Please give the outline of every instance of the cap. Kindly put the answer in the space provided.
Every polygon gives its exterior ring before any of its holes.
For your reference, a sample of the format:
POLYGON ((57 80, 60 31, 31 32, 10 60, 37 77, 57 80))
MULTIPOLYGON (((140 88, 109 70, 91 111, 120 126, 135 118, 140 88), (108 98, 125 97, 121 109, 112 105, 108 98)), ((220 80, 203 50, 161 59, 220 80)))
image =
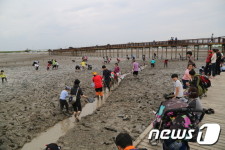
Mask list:
POLYGON ((96 75, 97 75, 97 72, 94 72, 91 74, 96 75))

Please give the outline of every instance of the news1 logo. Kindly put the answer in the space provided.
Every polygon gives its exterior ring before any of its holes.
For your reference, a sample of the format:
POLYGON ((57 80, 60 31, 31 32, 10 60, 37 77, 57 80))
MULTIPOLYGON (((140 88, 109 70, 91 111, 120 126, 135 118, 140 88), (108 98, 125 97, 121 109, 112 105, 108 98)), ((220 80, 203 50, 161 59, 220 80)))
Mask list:
MULTIPOLYGON (((193 133, 196 131, 193 129, 183 129, 185 130, 177 129, 169 130, 171 129, 165 129, 161 131, 160 131, 157 129, 152 129, 149 134, 148 140, 149 139, 163 139, 161 140, 169 139, 180 140, 182 139, 189 140, 193 138, 193 133)), ((197 142, 201 145, 212 145, 216 143, 218 141, 220 134, 221 129, 219 124, 211 123, 206 123, 208 124, 203 124, 199 129, 197 137, 197 142), (206 131, 204 137, 203 136, 203 130, 206 129, 206 131)))

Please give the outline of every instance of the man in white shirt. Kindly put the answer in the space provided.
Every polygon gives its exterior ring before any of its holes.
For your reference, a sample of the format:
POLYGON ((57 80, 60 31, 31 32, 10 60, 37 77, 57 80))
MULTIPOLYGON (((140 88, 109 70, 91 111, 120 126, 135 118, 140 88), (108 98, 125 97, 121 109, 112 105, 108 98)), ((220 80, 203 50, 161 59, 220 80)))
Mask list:
POLYGON ((216 55, 217 50, 215 49, 213 49, 213 53, 211 59, 211 66, 213 79, 215 77, 216 73, 216 65, 217 53, 216 55))
POLYGON ((171 77, 174 82, 174 97, 172 98, 178 98, 178 99, 183 97, 183 87, 181 83, 178 79, 178 75, 176 74, 172 74, 172 76, 171 77))

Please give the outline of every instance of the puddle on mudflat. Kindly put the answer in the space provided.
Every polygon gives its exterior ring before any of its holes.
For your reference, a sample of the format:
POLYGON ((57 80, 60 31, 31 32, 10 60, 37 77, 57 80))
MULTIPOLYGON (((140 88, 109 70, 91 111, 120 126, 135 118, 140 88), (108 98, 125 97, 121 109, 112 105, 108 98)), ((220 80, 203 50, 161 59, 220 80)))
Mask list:
MULTIPOLYGON (((37 150, 42 150, 44 149, 46 144, 57 142, 60 137, 66 134, 66 132, 76 126, 77 122, 76 122, 74 117, 73 116, 71 117, 59 122, 52 127, 51 127, 44 132, 40 133, 39 135, 30 142, 25 144, 21 150, 32 150, 30 149, 37 150)), ((86 106, 82 108, 82 111, 80 115, 81 118, 88 115, 92 114, 95 110, 104 104, 107 98, 110 94, 109 92, 106 92, 103 97, 103 100, 95 100, 93 103, 89 103, 85 105, 86 106)), ((121 79, 123 79, 125 76, 129 74, 129 73, 121 76, 121 79)), ((121 81, 121 80, 119 80, 119 84, 121 81)), ((116 85, 115 88, 117 87, 116 85)), ((114 90, 114 87, 113 88, 114 90)))

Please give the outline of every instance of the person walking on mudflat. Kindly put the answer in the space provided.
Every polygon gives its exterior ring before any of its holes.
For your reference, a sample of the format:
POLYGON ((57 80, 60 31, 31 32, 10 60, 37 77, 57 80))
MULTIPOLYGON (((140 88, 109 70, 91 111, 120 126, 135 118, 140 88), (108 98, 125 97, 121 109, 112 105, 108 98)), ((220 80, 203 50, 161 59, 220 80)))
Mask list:
POLYGON ((72 87, 71 92, 70 94, 76 98, 76 102, 72 104, 72 105, 74 109, 74 115, 75 119, 79 122, 79 116, 82 110, 81 103, 81 97, 88 98, 88 97, 84 95, 82 89, 80 87, 80 82, 77 78, 74 82, 74 86, 72 87))
MULTIPOLYGON (((104 84, 105 88, 109 88, 108 89, 110 92, 110 88, 111 76, 111 71, 107 69, 105 65, 102 66, 103 72, 103 76, 104 84)), ((106 89, 104 90, 106 91, 106 89)))
POLYGON ((5 80, 7 83, 7 78, 5 74, 4 75, 4 70, 1 70, 0 74, 1 80, 2 78, 2 82, 3 84, 5 80))
POLYGON ((65 89, 61 92, 60 97, 60 108, 62 112, 64 108, 65 105, 67 113, 69 113, 69 107, 67 101, 66 100, 68 96, 69 98, 69 94, 68 93, 71 89, 69 87, 65 87, 65 89))
POLYGON ((138 63, 134 60, 133 59, 133 63, 132 66, 133 64, 132 68, 133 72, 133 76, 136 77, 138 76, 139 68, 140 68, 139 63, 138 63))
POLYGON ((93 72, 92 74, 93 74, 92 82, 93 81, 96 94, 97 99, 99 99, 100 96, 101 100, 103 99, 103 89, 102 78, 103 80, 102 76, 97 74, 97 72, 93 72))

